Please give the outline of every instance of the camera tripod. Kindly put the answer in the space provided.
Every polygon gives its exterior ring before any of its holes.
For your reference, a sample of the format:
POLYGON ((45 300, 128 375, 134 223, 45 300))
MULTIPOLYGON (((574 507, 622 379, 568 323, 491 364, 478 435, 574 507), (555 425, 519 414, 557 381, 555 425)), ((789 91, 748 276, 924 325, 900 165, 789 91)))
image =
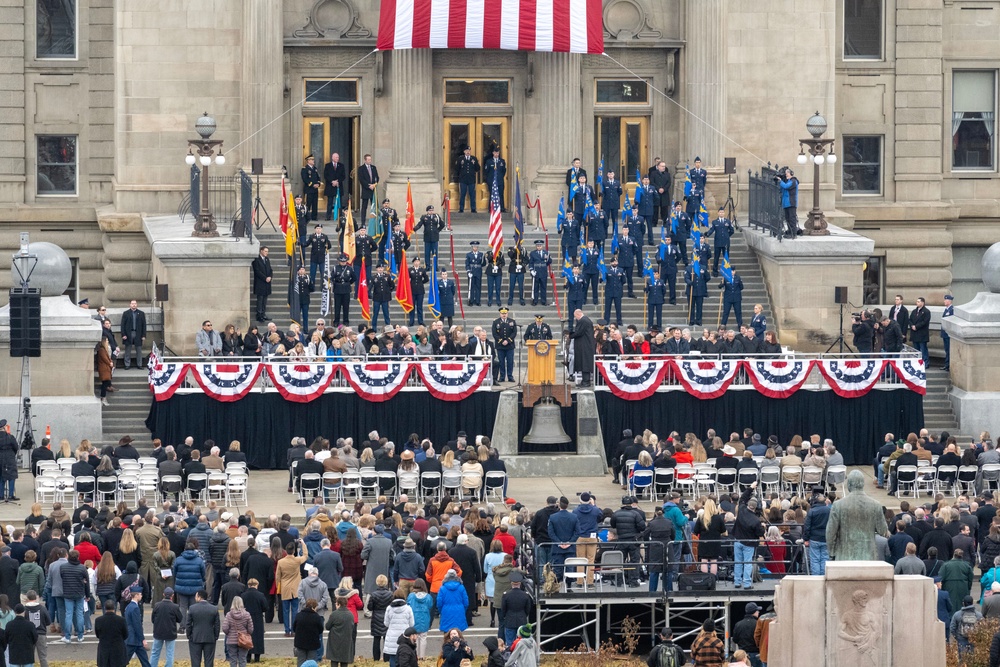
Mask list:
POLYGON ((736 206, 732 194, 732 187, 733 185, 731 172, 728 176, 728 194, 727 199, 723 206, 725 208, 727 217, 733 224, 734 231, 740 231, 740 227, 737 218, 736 206))
MULTIPOLYGON (((254 227, 257 231, 263 226, 265 221, 271 226, 273 231, 278 232, 278 229, 273 222, 259 196, 260 192, 259 179, 260 173, 256 175, 256 192, 253 207, 253 215, 254 227), (262 211, 264 219, 262 220, 260 215, 262 211)), ((283 174, 285 170, 282 168, 283 174)))
POLYGON ((839 345, 839 353, 843 355, 845 346, 852 354, 856 351, 845 341, 844 328, 844 308, 845 304, 840 304, 840 313, 839 317, 840 321, 839 326, 839 335, 830 345, 823 354, 828 354, 834 347, 839 345))

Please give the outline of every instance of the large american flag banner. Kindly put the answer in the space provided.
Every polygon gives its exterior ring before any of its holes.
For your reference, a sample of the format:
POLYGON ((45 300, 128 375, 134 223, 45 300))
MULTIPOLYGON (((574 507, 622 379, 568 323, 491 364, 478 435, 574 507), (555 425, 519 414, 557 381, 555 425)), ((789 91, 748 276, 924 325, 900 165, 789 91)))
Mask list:
POLYGON ((498 178, 495 173, 491 190, 490 209, 490 218, 488 234, 488 240, 494 259, 498 256, 502 250, 503 244, 503 229, 501 217, 501 211, 502 207, 499 195, 498 182, 498 178))
POLYGON ((603 37, 602 0, 381 0, 377 48, 383 50, 419 48, 464 49, 493 49, 601 54, 604 50, 603 37))

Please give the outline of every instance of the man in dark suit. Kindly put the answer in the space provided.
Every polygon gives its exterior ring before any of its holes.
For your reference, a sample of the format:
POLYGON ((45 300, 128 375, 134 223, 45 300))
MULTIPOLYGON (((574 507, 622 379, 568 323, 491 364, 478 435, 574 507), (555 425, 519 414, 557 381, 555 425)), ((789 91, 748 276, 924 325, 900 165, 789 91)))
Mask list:
POLYGON ((268 258, 269 250, 267 246, 261 246, 259 256, 253 260, 252 265, 253 274, 254 278, 253 283, 253 291, 256 296, 256 321, 262 322, 267 320, 266 309, 267 300, 272 288, 271 284, 273 276, 273 271, 268 258))
POLYGON ((361 206, 360 210, 363 216, 369 209, 372 201, 375 197, 377 187, 380 181, 378 170, 372 163, 372 156, 366 153, 363 158, 364 162, 357 170, 357 177, 359 181, 361 196, 361 206))
POLYGON ((299 489, 301 476, 308 473, 316 473, 322 476, 325 472, 322 461, 315 461, 314 454, 311 450, 306 450, 304 459, 300 460, 296 468, 295 477, 295 488, 299 489))
MULTIPOLYGON (((201 455, 200 450, 194 449, 191 453, 191 460, 184 465, 182 475, 184 479, 184 484, 188 485, 188 479, 191 474, 202 474, 207 473, 207 469, 200 459, 201 455)), ((189 488, 195 491, 199 491, 204 488, 205 482, 196 483, 189 488)))
MULTIPOLYGON (((166 453, 168 458, 158 465, 158 475, 161 480, 166 476, 179 476, 183 477, 183 465, 177 459, 177 454, 173 450, 166 453)), ((170 493, 174 494, 176 500, 180 495, 181 485, 174 482, 163 485, 161 481, 161 492, 165 494, 170 493)))
POLYGON ((917 298, 914 310, 910 313, 908 322, 910 331, 909 335, 912 343, 915 348, 920 351, 923 360, 926 368, 929 359, 928 343, 929 341, 929 328, 931 317, 930 313, 925 305, 925 300, 922 298, 917 298))
POLYGON ((339 193, 342 207, 346 205, 349 198, 349 191, 347 187, 347 172, 346 167, 340 160, 339 153, 332 153, 330 162, 325 165, 323 174, 324 186, 324 195, 327 200, 326 220, 331 220, 335 201, 339 193))
POLYGON ((582 373, 582 383, 578 386, 585 387, 592 387, 592 375, 596 350, 596 342, 594 336, 594 329, 592 321, 585 315, 581 309, 576 309, 573 314, 575 321, 571 334, 574 346, 574 372, 582 373))
POLYGON ((98 642, 96 661, 97 667, 106 667, 127 664, 125 643, 128 637, 128 630, 126 620, 115 613, 116 603, 115 599, 107 599, 104 604, 104 614, 94 621, 94 632, 98 642))
POLYGON ((206 591, 202 590, 197 592, 195 598, 196 602, 188 608, 185 633, 188 640, 192 667, 202 667, 203 658, 206 667, 213 667, 216 645, 220 630, 220 617, 218 607, 207 601, 208 595, 206 591))
POLYGON ((889 317, 898 324, 903 335, 903 341, 905 344, 907 333, 910 331, 909 326, 909 311, 903 304, 903 297, 897 293, 894 298, 894 305, 889 310, 889 317))
POLYGON ((873 339, 874 333, 873 324, 870 318, 868 311, 862 311, 857 318, 854 318, 852 324, 852 332, 854 336, 854 341, 855 347, 859 353, 871 353, 873 350, 873 339))
POLYGON ((315 157, 311 154, 306 157, 306 165, 301 169, 300 176, 303 183, 303 194, 305 195, 307 212, 308 210, 307 220, 315 221, 318 217, 318 202, 319 188, 321 184, 320 174, 315 164, 315 157))
POLYGON ((463 154, 459 159, 456 167, 460 189, 459 208, 460 213, 464 213, 465 200, 467 194, 470 202, 470 209, 472 213, 476 213, 476 185, 479 174, 480 167, 477 158, 471 154, 471 147, 467 145, 464 149, 463 154))
POLYGON ((666 350, 668 354, 683 355, 689 354, 691 350, 689 342, 682 338, 682 331, 678 326, 670 329, 671 336, 666 342, 666 350))
POLYGON ((655 189, 656 193, 652 220, 649 222, 651 234, 652 225, 659 221, 666 225, 670 219, 671 209, 671 194, 672 178, 665 161, 660 161, 649 175, 650 179, 650 185, 655 189))
POLYGON ((146 336, 146 320, 145 313, 137 308, 137 300, 131 300, 129 309, 124 311, 121 318, 121 329, 122 343, 124 347, 124 368, 129 369, 133 350, 136 356, 136 366, 142 368, 142 344, 146 336))

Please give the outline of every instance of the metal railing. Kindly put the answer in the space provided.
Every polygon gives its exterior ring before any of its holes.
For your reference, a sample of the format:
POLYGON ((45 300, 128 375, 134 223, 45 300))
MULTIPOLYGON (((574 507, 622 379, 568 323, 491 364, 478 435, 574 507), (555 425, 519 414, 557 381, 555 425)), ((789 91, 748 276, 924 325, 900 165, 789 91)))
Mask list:
MULTIPOLYGON (((689 355, 682 356, 670 355, 599 355, 595 357, 595 370, 593 374, 595 388, 604 390, 608 388, 603 376, 596 368, 596 363, 600 361, 617 361, 627 363, 631 360, 639 362, 660 361, 671 359, 694 362, 703 361, 778 360, 787 362, 839 359, 849 360, 870 358, 879 359, 920 358, 919 353, 911 348, 905 348, 903 352, 896 354, 866 354, 832 353, 808 354, 789 352, 778 354, 765 354, 749 355, 745 354, 689 355)), ((878 389, 907 388, 904 382, 887 366, 874 388, 878 389)), ((740 367, 727 391, 757 390, 745 368, 740 367)), ((802 390, 820 390, 829 386, 819 369, 814 367, 810 371, 805 383, 801 386, 802 390)), ((676 373, 671 369, 665 375, 658 388, 667 391, 686 391, 676 373)))
POLYGON ((766 167, 762 167, 758 172, 748 171, 748 210, 747 219, 750 227, 759 229, 781 240, 783 236, 783 216, 781 190, 776 181, 778 177, 777 166, 773 167, 769 161, 766 167))
MULTIPOLYGON (((208 206, 218 226, 228 225, 231 237, 252 237, 252 222, 253 208, 252 183, 250 178, 242 169, 232 176, 208 176, 208 206)), ((190 173, 190 184, 188 193, 182 198, 178 208, 178 215, 183 222, 189 214, 196 219, 200 213, 201 201, 202 174, 197 165, 192 165, 190 173)))

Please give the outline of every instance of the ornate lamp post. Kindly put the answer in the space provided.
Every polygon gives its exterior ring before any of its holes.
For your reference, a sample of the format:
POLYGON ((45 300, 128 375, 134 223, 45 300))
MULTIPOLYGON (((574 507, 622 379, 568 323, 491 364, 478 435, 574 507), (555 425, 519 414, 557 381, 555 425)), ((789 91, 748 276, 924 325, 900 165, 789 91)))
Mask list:
POLYGON ((221 165, 225 164, 225 156, 221 153, 222 140, 212 140, 211 137, 217 128, 215 120, 206 112, 195 122, 195 128, 201 139, 188 139, 189 151, 185 159, 186 164, 193 166, 197 160, 202 166, 201 201, 201 209, 195 224, 192 236, 205 238, 218 237, 219 235, 208 205, 208 170, 214 156, 216 164, 221 165), (219 154, 215 155, 216 148, 220 149, 219 154))
POLYGON ((813 208, 809 211, 805 224, 804 235, 829 235, 828 226, 823 212, 820 207, 820 166, 826 162, 833 164, 838 160, 834 150, 835 140, 821 138, 828 126, 824 117, 817 111, 807 122, 806 126, 812 138, 800 140, 800 151, 797 160, 800 165, 804 165, 811 159, 814 165, 813 190, 813 208), (829 154, 826 153, 829 146, 829 154))

